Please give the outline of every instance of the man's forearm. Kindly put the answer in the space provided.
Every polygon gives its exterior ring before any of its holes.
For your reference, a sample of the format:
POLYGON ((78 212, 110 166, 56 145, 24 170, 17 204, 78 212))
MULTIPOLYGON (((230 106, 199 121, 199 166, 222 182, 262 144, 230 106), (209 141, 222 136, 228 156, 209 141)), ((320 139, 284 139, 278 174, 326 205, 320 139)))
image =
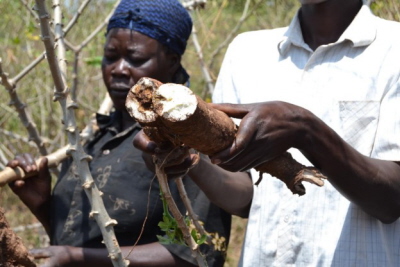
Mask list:
POLYGON ((347 198, 356 204, 369 214, 375 217, 385 223, 390 223, 396 220, 400 215, 400 166, 394 162, 374 159, 364 156, 349 145, 330 128, 321 121, 309 126, 309 130, 306 138, 306 142, 299 148, 308 159, 327 176, 332 185, 347 198))

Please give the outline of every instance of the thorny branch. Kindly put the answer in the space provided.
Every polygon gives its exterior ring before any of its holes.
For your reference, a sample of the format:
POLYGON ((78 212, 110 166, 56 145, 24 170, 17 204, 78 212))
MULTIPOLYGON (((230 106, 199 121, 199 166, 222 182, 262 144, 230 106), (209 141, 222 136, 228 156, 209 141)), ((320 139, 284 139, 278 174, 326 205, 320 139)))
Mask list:
POLYGON ((33 141, 37 146, 41 155, 45 155, 48 154, 47 150, 43 141, 39 133, 35 124, 30 115, 26 110, 26 105, 20 100, 16 91, 16 86, 14 82, 9 80, 7 74, 3 71, 1 58, 0 60, 0 72, 1 82, 9 94, 11 99, 10 104, 14 106, 18 113, 20 119, 27 130, 29 134, 29 139, 33 141))
MULTIPOLYGON (((71 105, 71 99, 69 96, 67 87, 54 51, 54 46, 49 25, 49 15, 46 9, 44 0, 35 0, 39 15, 42 35, 42 39, 46 49, 47 57, 56 90, 54 99, 59 101, 63 111, 63 120, 68 139, 70 144, 70 148, 69 152, 72 156, 77 167, 78 173, 86 193, 90 201, 92 208, 90 215, 95 219, 102 233, 105 244, 109 252, 110 257, 114 266, 127 266, 128 262, 124 260, 114 232, 113 227, 117 222, 109 217, 101 198, 101 194, 94 182, 89 169, 88 164, 90 157, 83 150, 76 124, 73 107, 71 105)), ((56 27, 56 36, 60 46, 62 46, 62 34, 56 27)), ((60 17, 56 14, 56 24, 61 25, 60 17)), ((55 9, 59 5, 59 1, 54 1, 55 9)))

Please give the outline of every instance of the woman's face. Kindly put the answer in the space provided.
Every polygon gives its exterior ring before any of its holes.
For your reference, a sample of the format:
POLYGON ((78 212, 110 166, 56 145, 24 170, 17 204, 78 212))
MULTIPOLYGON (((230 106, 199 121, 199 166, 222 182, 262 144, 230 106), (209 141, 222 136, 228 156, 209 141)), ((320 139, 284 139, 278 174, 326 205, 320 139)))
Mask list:
POLYGON ((299 0, 299 2, 303 5, 312 5, 317 4, 328 1, 326 0, 299 0))
POLYGON ((125 110, 125 100, 130 89, 141 77, 150 77, 158 80, 164 83, 171 82, 174 74, 179 66, 180 60, 179 56, 171 53, 167 53, 166 48, 156 40, 137 32, 126 29, 115 28, 109 31, 104 48, 104 55, 102 63, 102 69, 103 79, 111 98, 113 101, 116 109, 121 110, 125 110))

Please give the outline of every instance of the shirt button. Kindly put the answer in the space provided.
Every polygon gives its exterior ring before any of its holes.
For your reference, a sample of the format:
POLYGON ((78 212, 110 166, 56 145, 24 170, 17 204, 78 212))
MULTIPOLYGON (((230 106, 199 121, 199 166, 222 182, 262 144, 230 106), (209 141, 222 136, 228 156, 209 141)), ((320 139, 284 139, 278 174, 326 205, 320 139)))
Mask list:
POLYGON ((110 152, 111 151, 107 149, 103 151, 103 155, 108 155, 110 152))

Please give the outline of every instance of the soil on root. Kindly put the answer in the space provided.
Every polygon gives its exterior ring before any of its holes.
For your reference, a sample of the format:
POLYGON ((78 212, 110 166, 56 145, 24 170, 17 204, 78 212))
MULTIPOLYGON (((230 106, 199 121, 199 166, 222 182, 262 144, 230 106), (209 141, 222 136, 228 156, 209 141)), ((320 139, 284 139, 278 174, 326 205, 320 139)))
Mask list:
POLYGON ((4 211, 0 207, 0 267, 35 267, 36 265, 33 261, 32 257, 30 257, 27 250, 23 244, 21 239, 13 232, 8 223, 4 215, 4 211))

